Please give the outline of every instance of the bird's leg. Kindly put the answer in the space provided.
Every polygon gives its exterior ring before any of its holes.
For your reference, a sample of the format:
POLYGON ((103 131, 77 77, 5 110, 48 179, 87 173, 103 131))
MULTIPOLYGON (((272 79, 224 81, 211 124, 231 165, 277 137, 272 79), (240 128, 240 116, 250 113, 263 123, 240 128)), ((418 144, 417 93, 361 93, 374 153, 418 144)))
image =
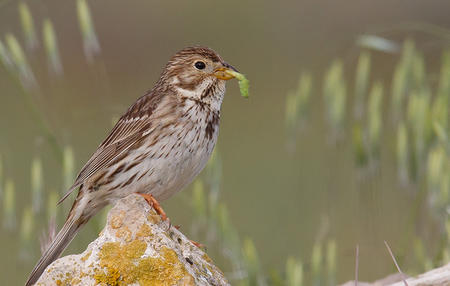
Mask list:
POLYGON ((159 203, 151 194, 147 194, 137 193, 139 195, 143 197, 148 203, 151 207, 153 207, 156 212, 160 215, 162 220, 165 221, 168 219, 166 214, 163 209, 159 203))
MULTIPOLYGON (((168 220, 169 222, 169 229, 170 227, 170 221, 158 201, 150 194, 135 193, 143 197, 154 210, 160 215, 162 220, 164 221, 168 220)), ((192 240, 188 240, 197 247, 199 248, 203 248, 206 247, 202 244, 192 240)), ((179 226, 175 226, 176 229, 178 229, 181 227, 179 226)))
POLYGON ((205 248, 205 245, 202 244, 192 240, 188 240, 197 247, 200 248, 205 248))

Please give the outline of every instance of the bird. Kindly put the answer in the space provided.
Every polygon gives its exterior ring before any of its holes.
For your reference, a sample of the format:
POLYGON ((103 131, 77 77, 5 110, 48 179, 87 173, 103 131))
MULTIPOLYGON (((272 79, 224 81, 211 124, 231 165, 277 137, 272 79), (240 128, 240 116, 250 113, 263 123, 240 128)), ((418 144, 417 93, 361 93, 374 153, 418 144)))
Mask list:
POLYGON ((182 49, 170 58, 154 87, 135 101, 121 117, 81 170, 73 185, 63 197, 60 202, 67 198, 75 190, 79 191, 62 228, 40 258, 31 273, 25 285, 33 285, 39 278, 47 266, 58 258, 80 229, 93 216, 104 207, 133 193, 141 194, 161 215, 162 219, 166 219, 166 215, 158 203, 167 199, 187 186, 200 172, 205 166, 217 142, 219 128, 221 105, 224 98, 226 81, 233 78, 237 71, 234 67, 227 63, 213 50, 206 47, 194 46, 182 49))

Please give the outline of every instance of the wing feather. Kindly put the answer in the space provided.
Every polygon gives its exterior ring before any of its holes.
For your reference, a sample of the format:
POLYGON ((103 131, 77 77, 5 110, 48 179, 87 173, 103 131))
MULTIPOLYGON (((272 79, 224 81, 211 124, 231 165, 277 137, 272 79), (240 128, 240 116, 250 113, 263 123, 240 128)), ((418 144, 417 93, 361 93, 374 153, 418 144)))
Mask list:
POLYGON ((118 121, 104 141, 101 143, 96 151, 80 171, 74 183, 58 203, 63 201, 77 188, 98 171, 106 167, 124 152, 132 148, 133 144, 139 141, 145 131, 151 127, 150 117, 162 97, 154 94, 149 94, 143 96, 136 101, 118 121))

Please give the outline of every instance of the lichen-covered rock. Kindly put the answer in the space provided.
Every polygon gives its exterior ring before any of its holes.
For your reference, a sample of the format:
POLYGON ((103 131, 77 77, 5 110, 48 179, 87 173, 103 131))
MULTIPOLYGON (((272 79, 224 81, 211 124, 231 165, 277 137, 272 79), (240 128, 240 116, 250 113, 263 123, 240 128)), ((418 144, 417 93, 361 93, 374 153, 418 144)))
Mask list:
POLYGON ((183 234, 173 227, 169 227, 168 222, 163 222, 160 218, 141 196, 131 195, 117 202, 108 215, 107 224, 97 239, 91 243, 82 254, 65 256, 50 264, 35 285, 168 285, 229 285, 222 272, 216 267, 205 253, 190 242, 183 234))

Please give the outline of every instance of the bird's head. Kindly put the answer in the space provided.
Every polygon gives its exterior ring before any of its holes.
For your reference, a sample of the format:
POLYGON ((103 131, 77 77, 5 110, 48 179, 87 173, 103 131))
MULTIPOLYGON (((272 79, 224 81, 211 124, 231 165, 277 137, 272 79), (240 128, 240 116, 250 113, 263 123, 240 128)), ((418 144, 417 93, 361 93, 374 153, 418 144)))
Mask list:
POLYGON ((225 81, 235 77, 227 73, 227 71, 236 71, 236 69, 227 63, 214 51, 205 47, 188 47, 175 54, 170 60, 165 68, 161 79, 167 84, 173 87, 177 92, 181 96, 201 101, 207 103, 220 105, 225 91, 225 81))

